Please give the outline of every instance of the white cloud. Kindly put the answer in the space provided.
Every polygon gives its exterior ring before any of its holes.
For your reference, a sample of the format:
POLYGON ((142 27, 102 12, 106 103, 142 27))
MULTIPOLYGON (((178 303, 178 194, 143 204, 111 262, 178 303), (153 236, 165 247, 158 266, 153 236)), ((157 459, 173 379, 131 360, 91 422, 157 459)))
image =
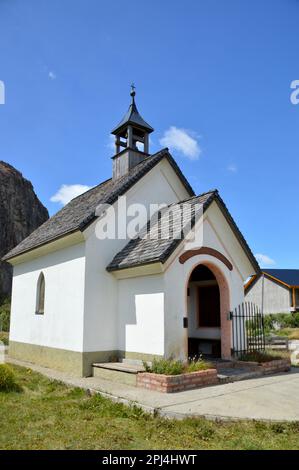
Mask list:
POLYGON ((166 147, 169 147, 170 150, 178 151, 191 160, 197 160, 201 152, 197 139, 198 137, 194 132, 185 129, 181 129, 174 126, 172 126, 167 130, 165 131, 163 137, 159 140, 160 144, 166 147))
POLYGON ((60 188, 50 199, 51 202, 56 202, 62 204, 60 205, 65 205, 69 202, 74 198, 87 191, 92 188, 92 187, 85 185, 78 184, 70 185, 63 184, 60 188))
POLYGON ((48 76, 50 80, 55 80, 57 77, 55 73, 53 71, 49 71, 48 76))
POLYGON ((236 173, 238 171, 237 167, 233 164, 232 164, 228 166, 227 169, 229 172, 236 173))
POLYGON ((267 255, 258 253, 259 254, 255 254, 255 257, 260 264, 264 267, 272 266, 276 264, 276 262, 268 256, 267 255))

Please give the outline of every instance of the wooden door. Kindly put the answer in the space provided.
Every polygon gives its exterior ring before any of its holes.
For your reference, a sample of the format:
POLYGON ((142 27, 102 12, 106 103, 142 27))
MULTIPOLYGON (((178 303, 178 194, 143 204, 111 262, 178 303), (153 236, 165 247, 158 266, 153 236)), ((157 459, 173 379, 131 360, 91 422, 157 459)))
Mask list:
POLYGON ((220 327, 220 294, 218 285, 208 285, 204 286, 198 286, 198 327, 220 327))

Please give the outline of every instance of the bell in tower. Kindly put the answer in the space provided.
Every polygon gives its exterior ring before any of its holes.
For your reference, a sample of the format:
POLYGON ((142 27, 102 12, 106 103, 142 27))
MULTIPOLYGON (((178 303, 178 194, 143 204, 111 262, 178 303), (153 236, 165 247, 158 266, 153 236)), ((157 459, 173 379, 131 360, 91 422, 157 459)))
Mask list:
POLYGON ((129 172, 132 168, 149 155, 149 134, 154 130, 141 116, 138 111, 135 101, 135 86, 131 85, 131 93, 132 101, 126 114, 117 127, 113 129, 111 133, 115 136, 115 147, 116 153, 113 157, 113 179, 119 178, 129 172))

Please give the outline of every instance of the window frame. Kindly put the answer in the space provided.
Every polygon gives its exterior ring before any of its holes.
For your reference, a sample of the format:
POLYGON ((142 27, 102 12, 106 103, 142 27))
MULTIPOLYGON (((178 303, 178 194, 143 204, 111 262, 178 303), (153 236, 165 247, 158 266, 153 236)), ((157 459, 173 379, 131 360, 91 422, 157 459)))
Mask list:
POLYGON ((45 313, 45 292, 46 286, 44 273, 42 271, 39 276, 37 284, 36 297, 36 305, 35 314, 38 315, 44 315, 45 313))

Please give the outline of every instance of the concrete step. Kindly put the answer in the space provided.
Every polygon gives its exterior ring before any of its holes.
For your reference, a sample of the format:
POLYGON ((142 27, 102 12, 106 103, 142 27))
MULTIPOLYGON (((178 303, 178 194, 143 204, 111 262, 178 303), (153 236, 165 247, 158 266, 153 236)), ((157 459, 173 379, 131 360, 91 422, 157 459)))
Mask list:
POLYGON ((224 369, 233 368, 234 366, 234 362, 232 361, 219 360, 215 361, 213 360, 211 361, 210 361, 217 370, 220 371, 224 369))
POLYGON ((220 373, 217 374, 220 383, 230 383, 259 377, 263 375, 264 374, 260 371, 249 371, 245 369, 233 368, 230 368, 226 369, 222 369, 220 373))
POLYGON ((121 363, 128 365, 134 365, 138 366, 143 367, 143 363, 142 360, 135 359, 123 358, 121 359, 121 363))
POLYGON ((113 363, 93 363, 93 376, 108 380, 114 382, 122 383, 124 384, 136 386, 136 379, 138 372, 144 372, 143 366, 138 364, 128 364, 120 362, 113 363))

